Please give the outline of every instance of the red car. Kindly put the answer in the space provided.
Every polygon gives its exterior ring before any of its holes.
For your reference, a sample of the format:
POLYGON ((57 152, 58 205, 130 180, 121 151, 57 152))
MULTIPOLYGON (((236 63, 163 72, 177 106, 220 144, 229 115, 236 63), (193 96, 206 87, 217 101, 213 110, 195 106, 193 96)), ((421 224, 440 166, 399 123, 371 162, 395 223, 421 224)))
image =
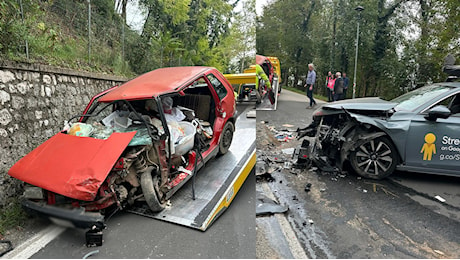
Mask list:
POLYGON ((81 228, 102 228, 104 224, 104 216, 110 209, 122 209, 137 203, 147 203, 150 209, 155 212, 161 211, 171 196, 204 165, 206 161, 219 154, 225 154, 230 146, 235 128, 235 101, 232 87, 220 72, 213 68, 205 67, 175 67, 158 69, 142 75, 120 86, 109 89, 95 96, 88 105, 82 115, 72 117, 68 126, 21 159, 9 171, 9 175, 25 182, 25 199, 23 205, 34 212, 44 215, 56 222, 68 224, 81 228))

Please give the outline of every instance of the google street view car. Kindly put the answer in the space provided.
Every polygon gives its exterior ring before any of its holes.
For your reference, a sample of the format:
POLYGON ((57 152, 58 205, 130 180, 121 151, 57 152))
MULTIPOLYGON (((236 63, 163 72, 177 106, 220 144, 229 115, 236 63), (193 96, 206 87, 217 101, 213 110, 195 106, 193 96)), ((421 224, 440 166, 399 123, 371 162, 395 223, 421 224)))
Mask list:
POLYGON ((379 98, 362 98, 345 100, 326 104, 314 112, 312 124, 305 128, 298 130, 299 137, 309 136, 314 138, 311 144, 306 138, 303 143, 301 149, 307 150, 311 159, 320 169, 332 171, 341 169, 345 161, 349 162, 354 171, 361 176, 374 179, 382 179, 393 173, 395 169, 425 173, 459 176, 460 156, 460 82, 454 82, 456 77, 460 77, 460 66, 451 64, 445 66, 444 71, 451 75, 448 82, 433 84, 409 92, 390 101, 386 101, 379 98))

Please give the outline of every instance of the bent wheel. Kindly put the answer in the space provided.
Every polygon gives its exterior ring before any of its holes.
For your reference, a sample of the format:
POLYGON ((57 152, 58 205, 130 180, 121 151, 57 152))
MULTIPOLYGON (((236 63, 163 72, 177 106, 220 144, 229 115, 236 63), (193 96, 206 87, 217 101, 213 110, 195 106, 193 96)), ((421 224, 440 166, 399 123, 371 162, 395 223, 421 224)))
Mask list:
POLYGON ((382 136, 366 142, 358 147, 350 155, 350 162, 353 169, 360 175, 367 178, 378 179, 382 179, 390 175, 395 169, 397 165, 398 158, 396 149, 392 142, 386 137, 382 136))
POLYGON ((222 155, 228 152, 230 146, 232 142, 234 130, 235 130, 234 126, 232 122, 228 121, 225 125, 221 134, 219 145, 219 155, 222 155))
POLYGON ((141 186, 144 197, 150 209, 154 212, 158 212, 162 211, 165 207, 165 203, 160 201, 158 197, 158 176, 152 177, 152 173, 149 171, 145 171, 141 176, 141 186))

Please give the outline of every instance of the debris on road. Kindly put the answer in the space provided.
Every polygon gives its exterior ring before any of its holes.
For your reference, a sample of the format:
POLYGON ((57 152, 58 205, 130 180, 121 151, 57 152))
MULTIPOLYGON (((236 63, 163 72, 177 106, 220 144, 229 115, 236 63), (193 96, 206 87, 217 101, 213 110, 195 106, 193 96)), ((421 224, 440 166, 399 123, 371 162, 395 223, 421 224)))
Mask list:
POLYGON ((11 241, 9 240, 0 240, 0 256, 2 256, 9 252, 13 250, 14 248, 11 241))
POLYGON ((246 117, 249 118, 256 118, 256 110, 250 110, 250 111, 246 113, 246 117))
POLYGON ((440 196, 438 195, 436 195, 435 198, 439 201, 444 203, 445 201, 446 203, 446 200, 440 196))
POLYGON ((279 140, 277 141, 283 142, 287 142, 293 139, 294 139, 293 135, 292 133, 287 131, 282 131, 284 132, 280 132, 275 135, 275 138, 279 140))
POLYGON ((288 155, 293 155, 295 150, 295 148, 288 148, 280 150, 285 154, 288 155))
POLYGON ((444 255, 443 256, 445 255, 444 252, 443 252, 439 250, 433 250, 434 252, 440 255, 444 255))
POLYGON ((270 182, 274 182, 276 180, 272 175, 268 173, 263 173, 265 174, 257 175, 256 176, 256 181, 258 182, 265 181, 270 182))
POLYGON ((82 259, 86 259, 91 256, 99 253, 101 251, 97 250, 93 250, 95 251, 92 251, 86 254, 82 257, 82 259))
POLYGON ((285 205, 281 205, 275 201, 269 198, 264 194, 263 193, 258 191, 257 194, 257 199, 256 216, 269 215, 275 214, 278 213, 284 213, 288 211, 288 207, 285 205))

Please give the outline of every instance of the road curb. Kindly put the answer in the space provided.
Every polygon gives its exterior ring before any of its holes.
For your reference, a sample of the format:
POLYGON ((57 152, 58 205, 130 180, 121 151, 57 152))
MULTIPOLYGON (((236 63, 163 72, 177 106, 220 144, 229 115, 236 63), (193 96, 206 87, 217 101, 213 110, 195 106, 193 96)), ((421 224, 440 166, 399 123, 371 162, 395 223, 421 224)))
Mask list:
POLYGON ((51 225, 36 234, 18 246, 13 250, 7 254, 2 257, 2 259, 27 259, 31 257, 44 247, 50 242, 60 235, 67 228, 54 225, 51 225))
MULTIPOLYGON (((289 245, 289 248, 294 259, 309 259, 305 252, 303 248, 298 240, 296 235, 285 215, 281 214, 276 214, 274 215, 280 226, 284 236, 289 245)), ((277 201, 275 197, 267 183, 262 183, 261 186, 265 195, 272 200, 277 201)))

